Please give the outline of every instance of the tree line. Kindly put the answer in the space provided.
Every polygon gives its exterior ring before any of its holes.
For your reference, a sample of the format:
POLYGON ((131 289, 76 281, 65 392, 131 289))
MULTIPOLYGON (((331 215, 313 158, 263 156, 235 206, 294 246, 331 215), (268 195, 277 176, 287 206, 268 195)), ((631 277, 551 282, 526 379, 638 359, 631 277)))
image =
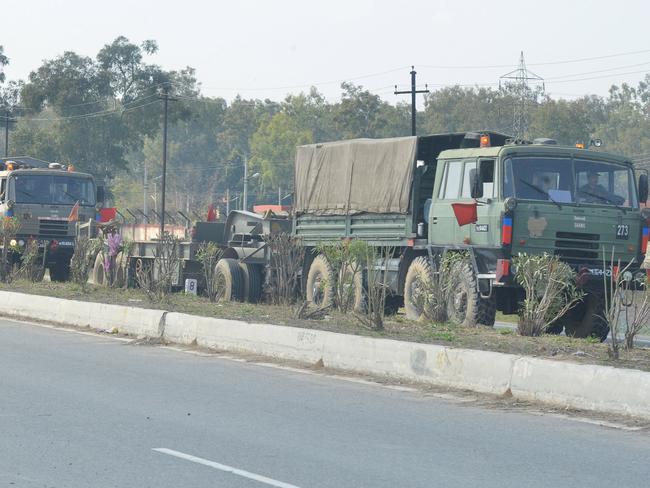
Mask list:
MULTIPOLYGON (((346 82, 342 83, 340 100, 330 102, 315 88, 287 95, 282 101, 237 96, 233 101, 203 95, 193 67, 167 70, 152 62, 159 48, 154 40, 135 43, 120 35, 91 58, 71 51, 43 62, 24 80, 7 81, 1 68, 11 61, 0 45, 0 117, 10 120, 9 146, 11 155, 28 155, 50 161, 74 164, 76 168, 93 174, 108 185, 119 207, 143 208, 143 182, 147 174, 151 208, 156 202, 162 156, 160 91, 167 90, 175 99, 169 104, 168 187, 167 207, 203 212, 209 203, 223 205, 227 188, 231 196, 231 208, 237 208, 242 187, 244 158, 248 159, 250 174, 259 173, 259 177, 250 180, 251 202, 270 203, 291 201, 295 147, 301 144, 351 138, 404 136, 410 134, 410 103, 392 104, 361 86, 346 82)), ((554 99, 531 89, 527 94, 529 137, 549 137, 570 145, 599 137, 604 143, 602 150, 627 154, 643 165, 650 157, 650 74, 636 86, 612 85, 606 97, 586 94, 574 100, 554 99)), ((424 109, 418 113, 418 134, 487 129, 512 133, 513 115, 520 91, 508 85, 498 88, 449 86, 424 95, 424 109)))

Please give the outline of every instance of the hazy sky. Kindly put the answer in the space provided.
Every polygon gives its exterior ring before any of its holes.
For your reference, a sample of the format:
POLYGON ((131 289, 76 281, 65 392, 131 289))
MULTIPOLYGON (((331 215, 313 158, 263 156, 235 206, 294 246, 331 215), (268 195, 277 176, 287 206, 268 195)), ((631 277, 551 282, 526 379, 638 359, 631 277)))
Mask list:
POLYGON ((69 0, 63 1, 1 0, 0 42, 11 62, 5 71, 9 79, 24 78, 43 61, 70 50, 93 57, 103 45, 121 34, 138 43, 148 38, 159 42, 160 52, 148 60, 169 69, 193 66, 205 94, 231 99, 239 92, 245 97, 281 99, 289 92, 300 92, 313 84, 331 100, 339 96, 341 80, 352 80, 392 102, 407 99, 392 94, 394 84, 408 88, 410 65, 415 64, 420 84, 428 83, 430 88, 453 84, 498 84, 499 76, 515 68, 522 49, 530 70, 546 79, 546 91, 556 97, 572 98, 587 93, 605 95, 611 83, 637 83, 650 69, 650 42, 646 33, 650 10, 650 3, 638 0, 612 2, 596 1, 444 1, 440 0, 403 2, 363 0, 331 1, 217 1, 69 0), (586 61, 561 63, 572 60, 607 56, 632 52, 637 53, 586 61))

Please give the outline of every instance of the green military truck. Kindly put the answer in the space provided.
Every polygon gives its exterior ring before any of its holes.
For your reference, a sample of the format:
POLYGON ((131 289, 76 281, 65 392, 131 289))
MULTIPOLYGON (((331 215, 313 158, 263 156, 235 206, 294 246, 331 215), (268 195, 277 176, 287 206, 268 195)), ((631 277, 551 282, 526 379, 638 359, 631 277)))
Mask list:
POLYGON ((68 279, 70 270, 70 261, 73 253, 78 222, 86 222, 95 218, 97 201, 103 201, 103 190, 99 187, 99 193, 92 175, 73 171, 73 166, 66 167, 57 163, 50 163, 29 157, 0 158, 0 213, 5 217, 14 217, 19 221, 19 227, 17 233, 10 243, 13 262, 19 261, 28 241, 33 240, 37 241, 52 281, 64 281, 68 279))
POLYGON ((307 300, 321 304, 331 299, 321 285, 336 280, 324 255, 317 254, 318 245, 347 238, 364 240, 375 246, 392 247, 395 253, 386 263, 394 302, 402 302, 409 318, 418 319, 425 313, 415 296, 446 253, 465 252, 469 258, 455 263, 451 275, 453 292, 446 311, 454 321, 468 325, 494 325, 496 311, 516 314, 524 291, 515 283, 511 261, 518 253, 558 255, 580 273, 581 283, 588 292, 585 299, 553 328, 553 333, 565 329, 567 335, 583 337, 594 335, 604 339, 609 331, 599 316, 604 304, 602 276, 613 271, 603 264, 603 251, 608 263, 613 249, 622 266, 633 261, 633 274, 637 276, 648 239, 647 216, 642 214, 638 202, 647 200, 648 180, 644 173, 636 180, 631 161, 626 157, 573 147, 564 147, 547 138, 529 142, 515 141, 497 132, 468 132, 375 140, 363 139, 302 146, 297 149, 295 176, 295 213, 293 231, 307 248, 302 283, 307 300))

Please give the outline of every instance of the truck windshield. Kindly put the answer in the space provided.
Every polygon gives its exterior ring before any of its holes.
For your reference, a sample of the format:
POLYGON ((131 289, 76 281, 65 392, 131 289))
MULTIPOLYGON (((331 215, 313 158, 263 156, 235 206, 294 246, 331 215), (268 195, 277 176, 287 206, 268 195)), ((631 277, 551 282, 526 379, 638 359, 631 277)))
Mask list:
POLYGON ((10 177, 10 191, 16 203, 56 204, 65 205, 72 205, 79 201, 80 205, 95 205, 95 189, 93 181, 89 178, 64 174, 60 175, 44 174, 23 174, 10 177))
POLYGON ((520 199, 546 201, 569 204, 574 203, 638 208, 632 169, 622 164, 581 159, 538 157, 513 157, 505 160, 504 169, 504 197, 512 196, 520 199))

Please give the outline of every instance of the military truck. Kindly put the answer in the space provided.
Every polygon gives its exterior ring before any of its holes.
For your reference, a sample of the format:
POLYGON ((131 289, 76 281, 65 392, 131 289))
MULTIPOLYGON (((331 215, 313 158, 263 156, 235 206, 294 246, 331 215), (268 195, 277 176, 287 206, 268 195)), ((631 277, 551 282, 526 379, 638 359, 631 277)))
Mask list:
POLYGON ((77 222, 95 219, 98 202, 103 202, 103 188, 97 188, 91 175, 74 171, 72 166, 66 166, 56 163, 51 163, 28 157, 0 158, 0 213, 5 217, 15 217, 20 224, 17 234, 11 241, 11 255, 14 262, 19 262, 28 240, 36 240, 52 281, 63 281, 68 279, 70 270, 70 262, 74 249, 77 222))
POLYGON ((326 257, 317 252, 318 245, 347 238, 362 239, 374 246, 394 248, 393 257, 381 265, 387 268, 393 301, 403 302, 408 318, 417 319, 426 313, 416 296, 438 267, 443 255, 463 252, 469 259, 457 260, 451 272, 452 294, 446 311, 454 321, 468 325, 494 325, 496 310, 510 315, 517 312, 524 293, 515 281, 511 258, 519 253, 556 255, 574 267, 588 293, 583 301, 553 327, 552 332, 566 331, 567 335, 607 337, 608 327, 599 316, 604 306, 602 275, 613 272, 608 265, 612 251, 622 267, 632 262, 632 273, 641 277, 639 267, 648 242, 648 226, 638 204, 648 198, 648 181, 646 173, 636 179, 630 159, 596 150, 561 146, 552 140, 516 141, 501 133, 485 131, 373 140, 363 139, 302 146, 297 149, 295 173, 295 213, 293 231, 308 249, 303 270, 303 285, 307 301, 323 304, 333 300, 326 284, 336 281, 326 257))

